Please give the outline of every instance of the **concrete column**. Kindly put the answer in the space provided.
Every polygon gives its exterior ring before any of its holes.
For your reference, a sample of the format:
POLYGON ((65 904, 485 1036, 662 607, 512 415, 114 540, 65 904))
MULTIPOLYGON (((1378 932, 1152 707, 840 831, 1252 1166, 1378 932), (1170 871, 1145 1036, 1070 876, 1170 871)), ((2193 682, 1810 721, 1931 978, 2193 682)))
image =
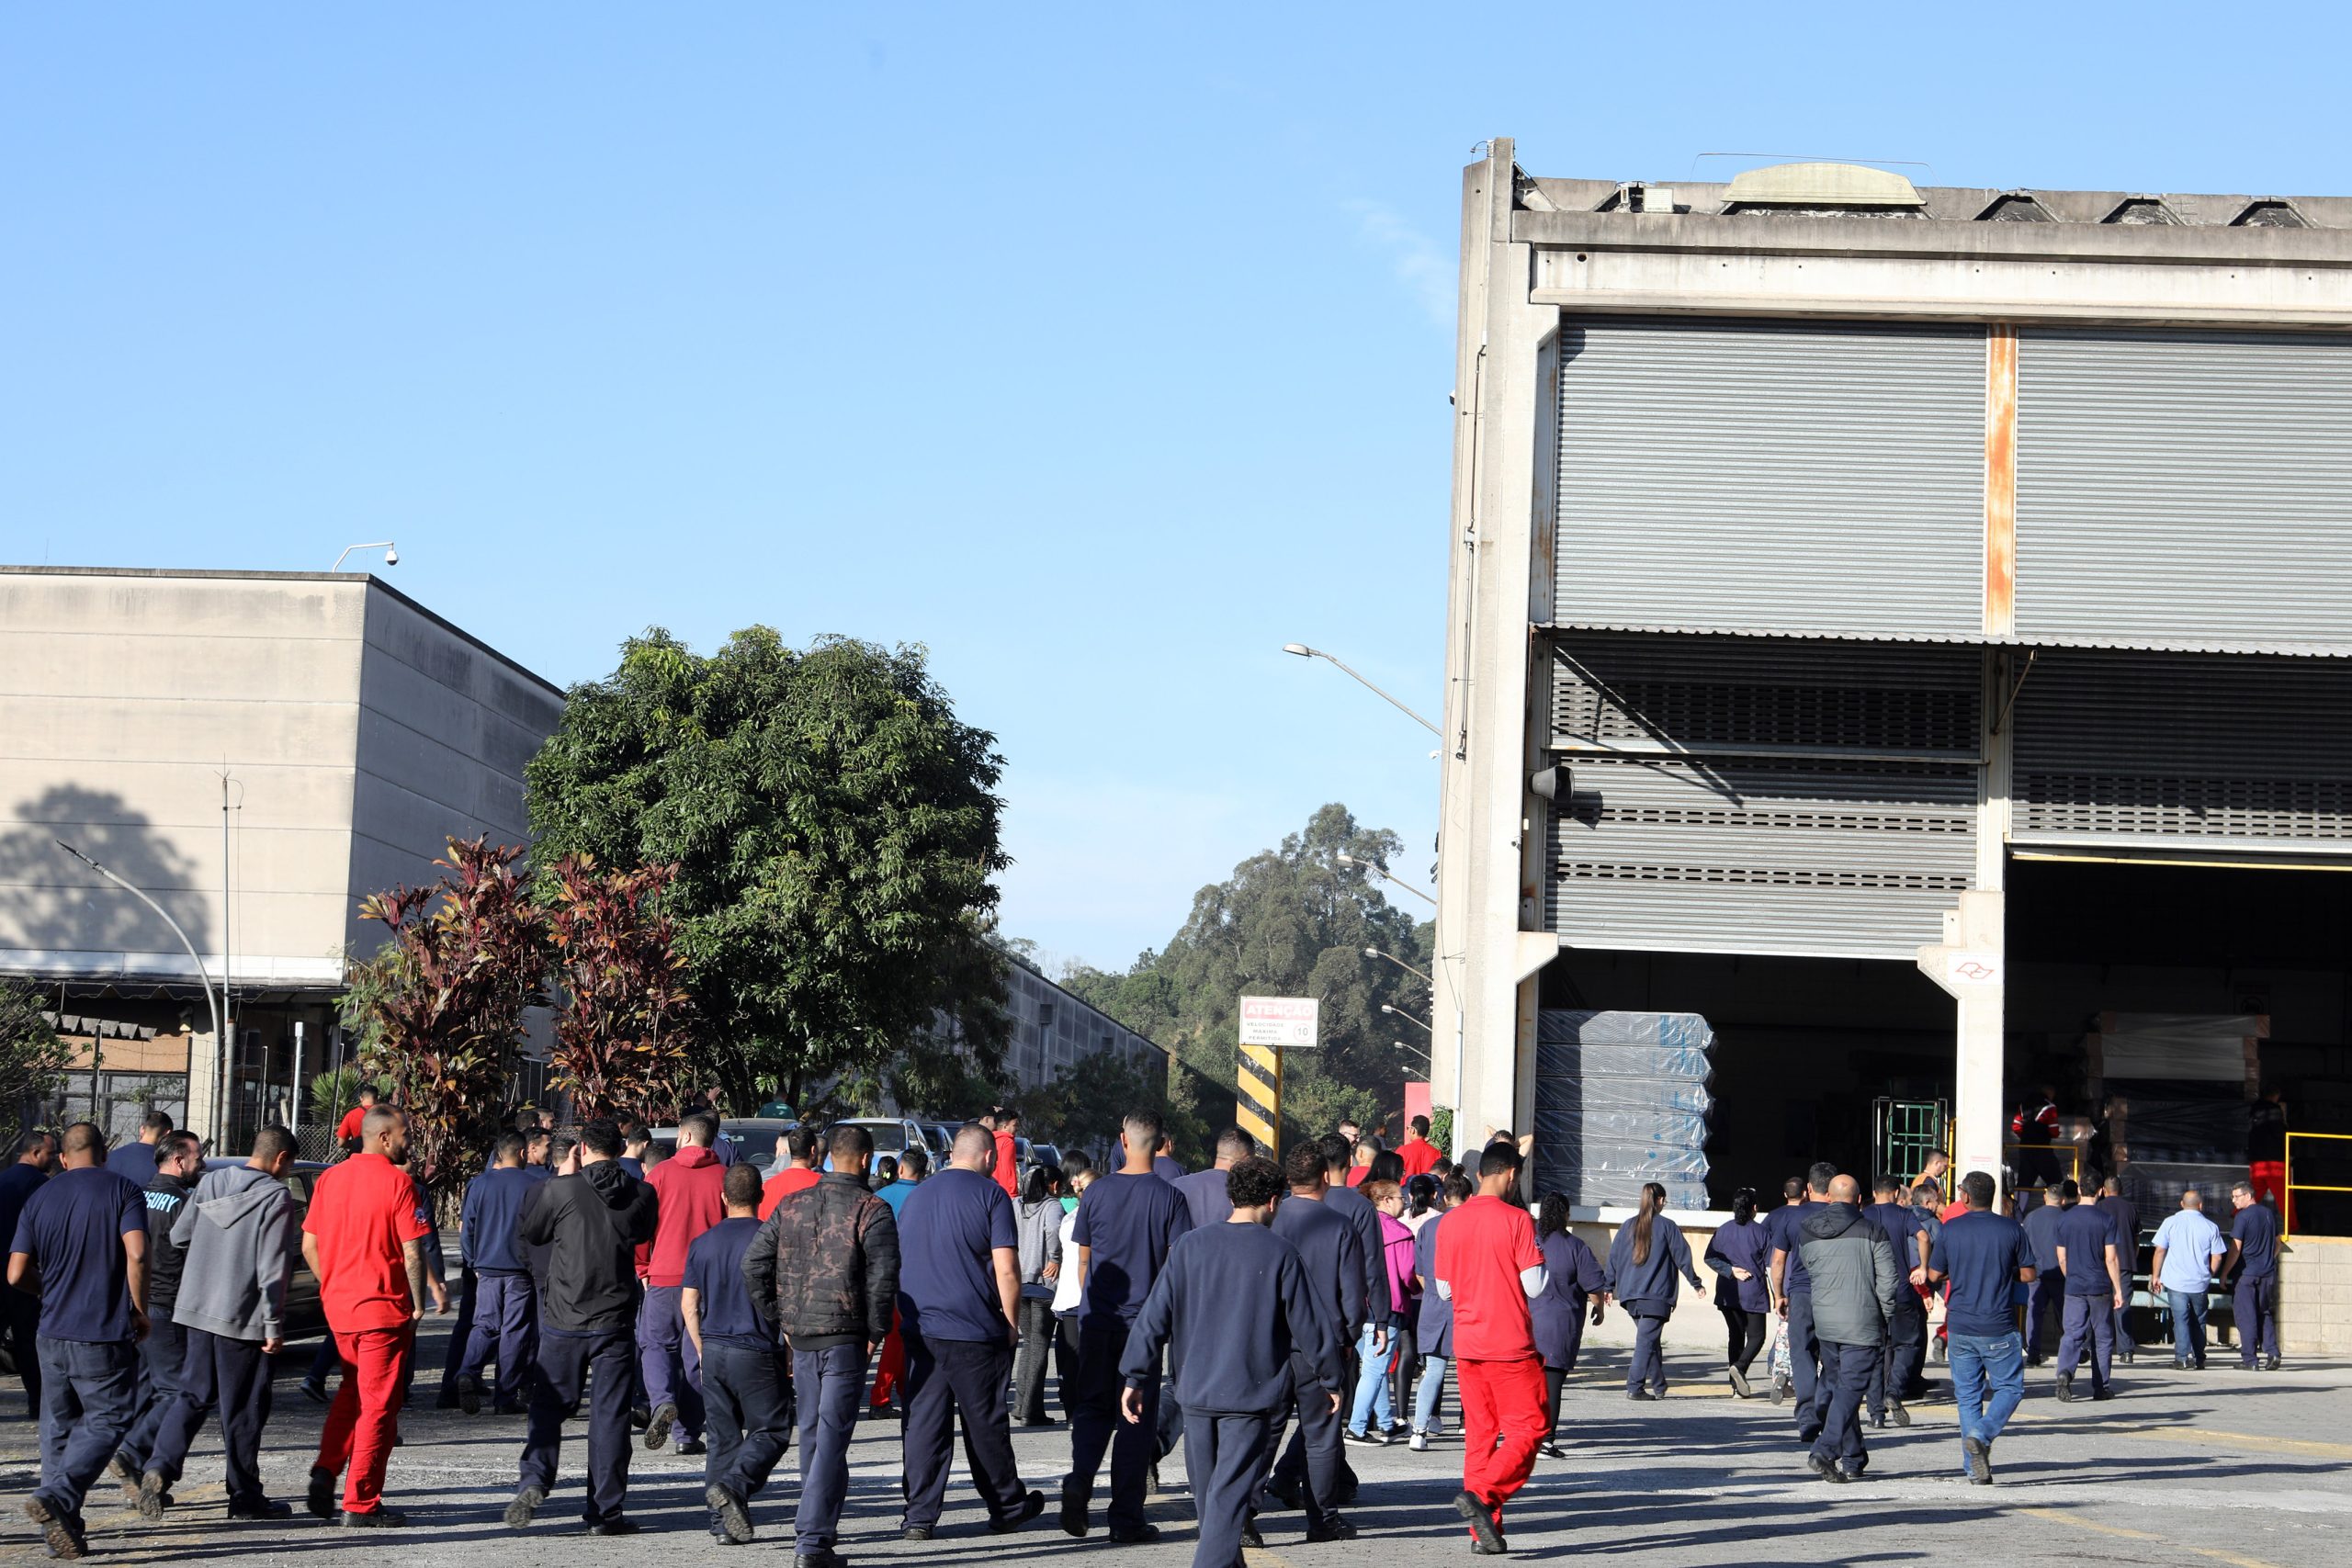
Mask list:
POLYGON ((1946 942, 1919 949, 1918 966, 1957 1000, 1957 1023, 1953 1163, 1959 1173, 1984 1169, 2000 1181, 2004 1121, 2003 1072, 2005 1051, 2005 893, 1977 889, 1962 895, 1959 908, 1945 916, 1946 942))

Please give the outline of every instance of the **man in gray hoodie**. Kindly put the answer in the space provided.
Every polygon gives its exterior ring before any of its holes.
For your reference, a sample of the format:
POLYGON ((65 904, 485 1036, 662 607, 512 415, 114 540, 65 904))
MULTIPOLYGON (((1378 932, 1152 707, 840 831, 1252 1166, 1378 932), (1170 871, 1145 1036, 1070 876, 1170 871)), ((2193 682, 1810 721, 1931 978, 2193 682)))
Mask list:
POLYGON ((174 1315, 187 1334, 178 1401, 157 1431, 139 1489, 138 1505, 142 1516, 161 1517, 164 1495, 182 1472, 189 1446, 209 1414, 218 1409, 225 1453, 229 1518, 251 1520, 288 1517, 290 1506, 266 1497, 257 1459, 268 1409, 274 1359, 282 1345, 284 1298, 299 1245, 299 1207, 285 1180, 294 1163, 294 1136, 282 1126, 260 1130, 246 1165, 207 1172, 173 1224, 173 1242, 186 1248, 174 1315))
POLYGON ((1822 1378, 1830 1391, 1820 1432, 1812 1445, 1807 1463, 1826 1480, 1842 1483, 1859 1479, 1868 1461, 1859 1415, 1895 1313, 1903 1276, 1884 1231, 1860 1210, 1860 1185, 1851 1176, 1838 1175, 1826 1189, 1826 1204, 1806 1216, 1798 1228, 1802 1262, 1810 1280, 1813 1325, 1820 1347, 1822 1378))

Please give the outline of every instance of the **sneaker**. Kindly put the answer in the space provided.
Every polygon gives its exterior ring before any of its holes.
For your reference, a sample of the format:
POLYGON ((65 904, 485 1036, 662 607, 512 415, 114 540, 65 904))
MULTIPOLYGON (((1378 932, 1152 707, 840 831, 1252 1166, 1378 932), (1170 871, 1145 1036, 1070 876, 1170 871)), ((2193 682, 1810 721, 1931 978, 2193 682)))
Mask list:
POLYGON ((324 1520, 333 1521, 337 1516, 339 1506, 337 1494, 339 1477, 337 1473, 313 1466, 310 1472, 305 1505, 311 1513, 324 1520))
POLYGON ((667 1446, 672 1430, 678 1418, 679 1412, 673 1403, 665 1402, 651 1412, 642 1440, 644 1448, 649 1450, 659 1450, 667 1446))
POLYGON ((1809 1469, 1826 1479, 1829 1479, 1835 1467, 1832 1461, 1815 1452, 1808 1452, 1805 1461, 1809 1469))
POLYGON ((1241 1528, 1238 1538, 1240 1546, 1256 1550, 1264 1550, 1264 1540, 1253 1523, 1245 1523, 1241 1528))
POLYGON ((1555 1441, 1547 1440, 1539 1446, 1538 1451, 1541 1456, 1555 1460, 1564 1460, 1568 1457, 1566 1451, 1555 1441))
POLYGON ((1771 1392, 1771 1401, 1776 1406, 1784 1403, 1789 1395, 1791 1389, 1790 1380, 1784 1375, 1777 1375, 1773 1379, 1771 1392))
POLYGON ((343 1527, 352 1529, 393 1529, 404 1527, 408 1521, 404 1511, 380 1504, 376 1509, 362 1512, 344 1511, 342 1518, 343 1527))
POLYGON ((233 1502, 229 1505, 226 1516, 230 1520, 249 1521, 278 1520, 290 1517, 293 1512, 291 1505, 280 1500, 262 1498, 249 1502, 233 1502))
POLYGON ((1485 1554, 1498 1554, 1506 1550, 1501 1533, 1485 1505, 1472 1492, 1458 1491, 1453 1499, 1454 1510, 1467 1521, 1478 1551, 1485 1554))
POLYGON ((1426 1430, 1417 1428, 1412 1431, 1408 1440, 1408 1447, 1413 1452, 1428 1452, 1430 1448, 1429 1435, 1426 1430))
POLYGON ((754 1539, 754 1530, 743 1498, 722 1483, 711 1483, 705 1487, 705 1499, 713 1513, 715 1525, 729 1541, 735 1544, 748 1543, 754 1539))
POLYGON ((86 1550, 83 1529, 71 1518, 53 1510, 42 1498, 36 1495, 26 1501, 24 1510, 28 1517, 41 1527, 50 1556, 61 1560, 79 1559, 86 1550))
POLYGON ((1075 1539, 1085 1539, 1091 1529, 1088 1495, 1075 1488, 1070 1480, 1066 1479, 1062 1484, 1058 1517, 1059 1528, 1075 1539))
POLYGON ((1343 1441, 1347 1444, 1356 1446, 1385 1446, 1386 1441, 1385 1437, 1378 1437, 1367 1432, 1362 1432, 1350 1428, 1343 1432, 1343 1441))
POLYGON ((1738 1398, 1745 1399, 1753 1397, 1753 1389, 1745 1372, 1736 1367, 1727 1369, 1730 1385, 1738 1398))
POLYGON ((1652 1393, 1648 1389, 1636 1387, 1627 1391, 1626 1396, 1631 1402, 1654 1402, 1657 1396, 1652 1393))
POLYGON ((2062 1375, 2057 1380, 2055 1392, 2057 1399, 2062 1402, 2075 1402, 2077 1398, 2073 1386, 2073 1380, 2071 1376, 2062 1375))
POLYGON ((1863 1479, 1863 1466, 1852 1465, 1840 1461, 1831 1467, 1827 1479, 1839 1483, 1852 1483, 1863 1479))
POLYGON ((1912 1424, 1912 1418, 1905 1405, 1899 1401, 1890 1403, 1887 1412, 1888 1417, 1895 1427, 1909 1427, 1912 1424))
POLYGON ((136 1488, 134 1505, 142 1518, 152 1521, 163 1519, 165 1511, 170 1483, 162 1473, 151 1470, 146 1472, 136 1488))
POLYGON ((2281 1370, 2281 1359, 2277 1355, 2271 1355, 2265 1359, 2262 1364, 2263 1370, 2267 1371, 2276 1371, 2281 1370))
POLYGON ((1963 1450, 1968 1480, 1972 1484, 1989 1485, 1993 1483, 1993 1476, 1989 1460, 1990 1453, 1989 1445, 1981 1439, 1971 1437, 1962 1438, 1963 1450))
POLYGON ((929 1525, 906 1525, 901 1528, 901 1540, 909 1541, 928 1541, 933 1539, 933 1527, 929 1525))
POLYGON ((118 1452, 108 1461, 106 1474, 134 1493, 140 1483, 141 1472, 125 1454, 118 1452))
POLYGON ((456 1382, 456 1402, 458 1408, 469 1416, 478 1415, 481 1408, 481 1386, 478 1376, 460 1372, 456 1382))
POLYGON ((503 1511, 503 1521, 507 1528, 516 1529, 527 1528, 533 1520, 537 1509, 546 1499, 545 1490, 535 1483, 526 1483, 521 1487, 503 1511))
POLYGON ((1358 1532, 1353 1525, 1335 1514, 1321 1523, 1310 1525, 1304 1537, 1307 1544, 1351 1540, 1356 1539, 1358 1532))
POLYGON ((1033 1489, 1027 1492, 1021 1505, 1012 1514, 1000 1517, 991 1517, 987 1528, 992 1534, 1008 1534, 1018 1530, 1030 1521, 1039 1517, 1045 1511, 1046 1500, 1042 1491, 1033 1489))

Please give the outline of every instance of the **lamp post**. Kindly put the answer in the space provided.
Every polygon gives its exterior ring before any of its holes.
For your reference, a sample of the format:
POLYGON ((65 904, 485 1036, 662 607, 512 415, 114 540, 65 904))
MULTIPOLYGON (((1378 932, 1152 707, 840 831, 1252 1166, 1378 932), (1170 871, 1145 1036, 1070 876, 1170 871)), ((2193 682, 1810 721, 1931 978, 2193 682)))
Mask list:
POLYGON ((1375 946, 1368 946, 1363 950, 1365 956, 1384 958, 1433 987, 1432 977, 1392 954, 1375 946))
POLYGON ((1297 657, 1323 659, 1421 725, 1434 735, 1442 735, 1439 726, 1425 717, 1329 653, 1298 643, 1284 644, 1283 651, 1297 657))
POLYGON ((1355 857, 1343 852, 1336 856, 1340 864, 1364 870, 1377 875, 1434 906, 1437 902, 1433 896, 1396 878, 1379 863, 1355 857))
MULTIPOLYGON (((159 916, 179 939, 196 966, 210 1016, 217 1043, 221 1036, 220 1011, 203 962, 183 928, 150 896, 63 840, 52 840, 60 848, 145 904, 159 916)), ((216 1089, 213 1111, 217 1128, 220 1110, 221 1091, 216 1089)))
POLYGON ((1429 1023, 1408 1012, 1390 1004, 1384 1004, 1380 1007, 1383 1013, 1394 1016, 1412 1022, 1433 1036, 1433 1027, 1429 1023))
POLYGON ((331 573, 340 570, 344 559, 356 551, 368 549, 383 548, 386 552, 383 562, 387 566, 397 566, 399 558, 394 541, 387 540, 349 545, 339 554, 330 570, 331 573))

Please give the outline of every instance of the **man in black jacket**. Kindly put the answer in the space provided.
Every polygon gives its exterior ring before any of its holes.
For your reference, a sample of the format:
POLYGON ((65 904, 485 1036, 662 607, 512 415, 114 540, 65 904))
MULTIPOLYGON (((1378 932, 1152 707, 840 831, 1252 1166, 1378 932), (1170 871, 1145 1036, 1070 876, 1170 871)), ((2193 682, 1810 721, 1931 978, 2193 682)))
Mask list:
POLYGON ((830 1148, 831 1167, 816 1184, 782 1198, 751 1241, 741 1265, 753 1305, 789 1341, 792 1353, 792 1380, 799 1420, 801 1489, 796 1528, 796 1568, 834 1568, 838 1521, 848 1484, 848 1455, 870 1349, 889 1330, 899 1280, 899 1236, 891 1209, 865 1185, 874 1143, 867 1128, 847 1123, 833 1130, 830 1148))
POLYGON ((143 1189, 148 1227, 148 1293, 149 1336, 141 1343, 140 1411, 108 1468, 123 1485, 126 1501, 139 1506, 140 1484, 159 1431, 182 1397, 186 1335, 174 1315, 186 1247, 172 1243, 173 1227, 203 1170, 200 1140, 188 1133, 164 1131, 153 1142, 152 1158, 155 1173, 143 1189))
POLYGON ((628 1535, 638 1529, 623 1513, 628 1483, 635 1324, 639 1293, 635 1267, 636 1248, 655 1235, 659 1202, 652 1187, 629 1176, 617 1162, 624 1142, 616 1122, 600 1118, 582 1128, 577 1174, 558 1176, 539 1185, 526 1204, 515 1233, 526 1246, 548 1248, 544 1289, 540 1292, 541 1325, 529 1394, 528 1422, 516 1495, 503 1513, 509 1528, 526 1527, 555 1484, 562 1421, 582 1395, 583 1377, 593 1370, 588 1488, 582 1517, 594 1535, 628 1535))

